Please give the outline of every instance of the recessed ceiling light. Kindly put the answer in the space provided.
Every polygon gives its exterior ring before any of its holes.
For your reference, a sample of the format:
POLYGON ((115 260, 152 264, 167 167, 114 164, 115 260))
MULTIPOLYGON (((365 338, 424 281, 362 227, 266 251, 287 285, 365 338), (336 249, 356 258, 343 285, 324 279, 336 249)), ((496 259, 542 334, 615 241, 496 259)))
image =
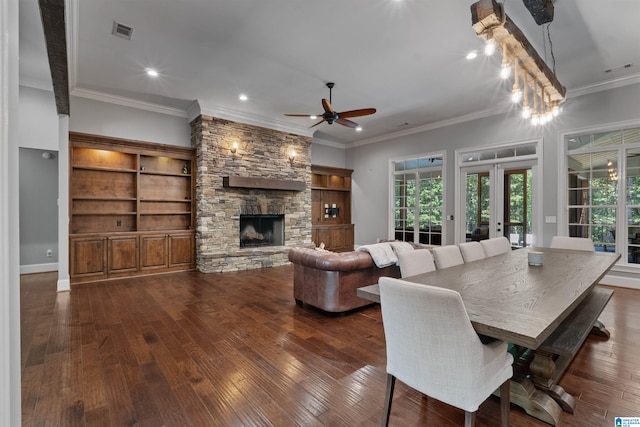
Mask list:
POLYGON ((146 68, 146 70, 145 70, 147 75, 153 77, 157 77, 159 74, 157 70, 150 68, 146 68))
POLYGON ((318 118, 317 117, 316 115, 310 115, 310 117, 309 115, 310 119, 314 120, 318 118))
POLYGON ((471 60, 476 58, 478 54, 476 50, 472 50, 474 51, 470 51, 466 56, 466 59, 471 60))
POLYGON ((360 126, 358 126, 354 129, 359 132, 363 130, 364 129, 360 126))
POLYGON ((244 94, 240 94, 239 96, 239 100, 243 101, 247 101, 248 100, 248 96, 244 94))

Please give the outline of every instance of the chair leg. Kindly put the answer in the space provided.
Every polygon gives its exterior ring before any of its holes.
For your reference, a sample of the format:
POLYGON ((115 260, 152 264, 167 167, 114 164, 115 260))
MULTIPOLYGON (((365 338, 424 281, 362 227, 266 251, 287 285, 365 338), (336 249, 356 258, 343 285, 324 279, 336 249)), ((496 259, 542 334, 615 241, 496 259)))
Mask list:
POLYGON ((501 427, 509 427, 510 403, 510 379, 507 379, 500 387, 500 396, 501 418, 501 427))
POLYGON ((471 412, 465 411, 465 427, 474 427, 476 418, 477 411, 471 412))
POLYGON ((383 416, 381 422, 381 427, 387 427, 389 423, 390 413, 396 378, 392 374, 387 374, 387 383, 385 401, 383 411, 383 416))

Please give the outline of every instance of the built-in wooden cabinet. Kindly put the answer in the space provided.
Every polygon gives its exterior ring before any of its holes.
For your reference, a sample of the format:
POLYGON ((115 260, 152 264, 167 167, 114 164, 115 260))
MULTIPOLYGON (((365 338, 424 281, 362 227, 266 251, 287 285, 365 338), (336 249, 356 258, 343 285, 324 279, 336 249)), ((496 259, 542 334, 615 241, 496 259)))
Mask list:
POLYGON ((312 197, 312 240, 317 245, 324 243, 326 249, 334 251, 349 251, 354 249, 354 227, 351 221, 351 180, 352 170, 325 166, 311 165, 312 181, 311 187, 312 197))
POLYGON ((191 269, 195 267, 195 247, 194 158, 194 150, 190 148, 140 142, 70 132, 70 276, 73 283, 157 272, 191 269))

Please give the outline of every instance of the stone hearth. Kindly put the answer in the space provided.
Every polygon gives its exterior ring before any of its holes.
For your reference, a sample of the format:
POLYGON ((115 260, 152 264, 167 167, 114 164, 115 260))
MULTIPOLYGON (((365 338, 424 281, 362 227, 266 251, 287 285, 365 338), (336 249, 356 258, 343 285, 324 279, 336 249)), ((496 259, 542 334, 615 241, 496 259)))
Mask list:
POLYGON ((288 264, 287 251, 294 246, 311 246, 311 179, 310 158, 311 138, 202 115, 191 121, 191 143, 197 149, 196 192, 196 220, 197 224, 196 245, 197 269, 204 273, 242 270, 288 264), (240 214, 255 208, 265 213, 276 211, 284 214, 284 245, 246 248, 240 248, 240 214), (304 191, 228 187, 223 185, 223 177, 230 176, 270 179, 277 182, 288 181, 303 181, 305 185, 304 191), (288 157, 292 149, 296 152, 295 161, 291 164, 288 157), (234 142, 238 147, 235 153, 230 152, 234 142))

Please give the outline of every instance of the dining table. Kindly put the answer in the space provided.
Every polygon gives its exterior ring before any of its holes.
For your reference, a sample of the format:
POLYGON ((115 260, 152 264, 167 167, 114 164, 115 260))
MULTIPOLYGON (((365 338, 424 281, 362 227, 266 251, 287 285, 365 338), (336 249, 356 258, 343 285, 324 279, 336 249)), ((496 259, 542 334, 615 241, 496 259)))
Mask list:
MULTIPOLYGON (((609 338, 609 331, 597 319, 613 294, 613 289, 596 286, 620 258, 620 254, 534 247, 514 250, 504 254, 404 278, 405 281, 451 289, 460 293, 472 325, 479 335, 509 342, 509 350, 514 356, 514 374, 511 386, 511 402, 523 408, 527 413, 552 425, 557 425, 562 411, 573 413, 576 400, 560 386, 558 382, 589 334, 594 333, 602 339, 609 338), (531 251, 542 253, 542 265, 529 265, 528 258, 531 251)), ((357 296, 380 303, 379 285, 375 284, 357 289, 357 296)))

